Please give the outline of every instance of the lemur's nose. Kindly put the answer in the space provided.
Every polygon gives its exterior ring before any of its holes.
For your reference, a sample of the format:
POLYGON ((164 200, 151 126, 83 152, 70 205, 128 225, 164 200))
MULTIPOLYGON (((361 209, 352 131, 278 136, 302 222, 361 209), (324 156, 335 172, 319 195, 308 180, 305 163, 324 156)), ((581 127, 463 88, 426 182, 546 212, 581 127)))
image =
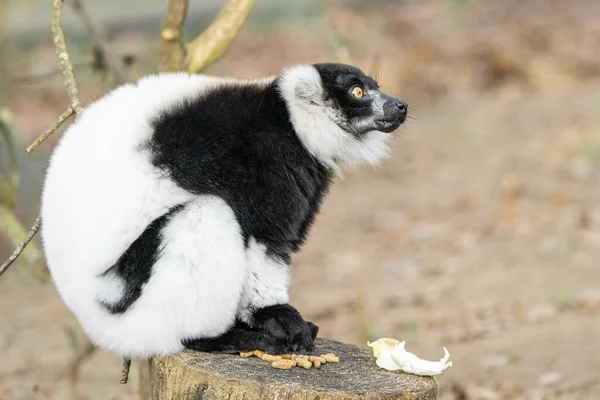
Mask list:
POLYGON ((407 104, 400 100, 398 100, 395 104, 399 109, 402 113, 406 113, 407 111, 407 104))

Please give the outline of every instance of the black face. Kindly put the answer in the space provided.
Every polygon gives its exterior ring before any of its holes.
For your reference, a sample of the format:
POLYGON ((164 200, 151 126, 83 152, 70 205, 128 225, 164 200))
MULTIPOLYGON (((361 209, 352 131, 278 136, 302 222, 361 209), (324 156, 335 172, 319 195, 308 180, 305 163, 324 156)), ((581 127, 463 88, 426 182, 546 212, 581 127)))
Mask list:
POLYGON ((398 128, 406 119, 407 113, 407 104, 400 99, 381 92, 378 83, 359 69, 348 65, 335 63, 313 64, 321 78, 325 93, 325 100, 333 103, 336 109, 340 110, 341 116, 340 121, 336 121, 342 128, 357 136, 373 130, 385 132, 391 132, 398 128))

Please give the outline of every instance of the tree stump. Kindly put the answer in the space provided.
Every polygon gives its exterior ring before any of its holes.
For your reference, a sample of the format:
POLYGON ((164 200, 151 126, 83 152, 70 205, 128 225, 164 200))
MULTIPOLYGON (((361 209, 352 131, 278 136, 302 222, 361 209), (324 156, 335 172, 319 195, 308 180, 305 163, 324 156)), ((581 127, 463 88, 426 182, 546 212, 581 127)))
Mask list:
POLYGON ((150 362, 152 394, 153 400, 190 399, 216 400, 245 399, 289 399, 300 400, 317 399, 322 400, 369 399, 435 400, 437 396, 437 384, 433 378, 383 370, 377 367, 371 350, 334 341, 318 339, 312 355, 335 353, 340 359, 340 363, 329 363, 322 365, 320 369, 295 367, 290 370, 281 370, 273 368, 269 363, 255 357, 243 358, 237 355, 188 351, 173 355, 153 358, 150 362))

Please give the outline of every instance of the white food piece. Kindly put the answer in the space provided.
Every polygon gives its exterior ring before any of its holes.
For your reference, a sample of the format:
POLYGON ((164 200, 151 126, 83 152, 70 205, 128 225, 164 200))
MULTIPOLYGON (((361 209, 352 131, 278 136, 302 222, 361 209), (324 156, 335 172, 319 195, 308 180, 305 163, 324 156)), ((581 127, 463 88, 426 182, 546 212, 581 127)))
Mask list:
POLYGON ((399 346, 401 342, 395 339, 387 338, 382 338, 372 343, 368 342, 367 341, 367 345, 373 348, 373 352, 375 357, 377 358, 376 363, 379 367, 387 370, 394 371, 401 369, 401 367, 394 362, 391 357, 391 354, 395 348, 399 346))
POLYGON ((443 371, 453 365, 449 359, 450 355, 447 349, 443 347, 445 356, 438 361, 430 361, 424 360, 412 353, 405 350, 405 342, 389 338, 382 338, 372 343, 368 342, 368 346, 372 348, 374 355, 377 359, 376 364, 381 368, 392 371, 402 370, 403 372, 424 376, 433 376, 441 374, 443 371))

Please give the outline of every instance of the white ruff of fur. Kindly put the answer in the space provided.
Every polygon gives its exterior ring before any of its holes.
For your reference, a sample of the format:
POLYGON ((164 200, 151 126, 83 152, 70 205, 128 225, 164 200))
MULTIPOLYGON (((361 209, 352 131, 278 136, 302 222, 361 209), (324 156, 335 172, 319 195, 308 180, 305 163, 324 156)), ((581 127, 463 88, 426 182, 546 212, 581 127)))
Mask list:
MULTIPOLYGON (((271 261, 259 255, 256 245, 246 254, 240 228, 233 211, 223 200, 212 196, 198 196, 185 191, 152 165, 149 152, 141 151, 152 135, 152 119, 180 102, 196 97, 215 87, 232 84, 266 85, 274 80, 243 81, 185 74, 164 74, 144 78, 138 83, 121 87, 87 107, 79 119, 70 126, 52 155, 42 195, 42 238, 48 265, 61 297, 94 343, 117 354, 129 357, 144 357, 181 351, 183 339, 219 336, 235 321, 249 274, 248 260, 256 260, 251 271, 267 271, 267 275, 251 285, 271 287, 271 261), (186 203, 185 207, 173 216, 162 231, 160 256, 140 297, 123 314, 112 314, 99 304, 104 300, 115 304, 121 297, 126 284, 116 275, 101 276, 143 232, 149 224, 176 205, 186 203)), ((265 293, 258 301, 266 304, 271 297, 273 301, 288 300, 280 291, 285 287, 287 296, 287 280, 281 279, 283 286, 272 295, 265 293)), ((254 301, 245 296, 244 304, 254 301)))
POLYGON ((291 68, 283 73, 279 85, 279 89, 287 104, 292 124, 308 151, 321 162, 339 172, 339 162, 349 166, 354 166, 365 162, 372 165, 376 165, 389 154, 389 148, 387 144, 392 134, 375 131, 369 132, 360 140, 340 127, 335 121, 338 117, 338 112, 324 101, 322 82, 316 69, 310 65, 300 65, 291 68))

